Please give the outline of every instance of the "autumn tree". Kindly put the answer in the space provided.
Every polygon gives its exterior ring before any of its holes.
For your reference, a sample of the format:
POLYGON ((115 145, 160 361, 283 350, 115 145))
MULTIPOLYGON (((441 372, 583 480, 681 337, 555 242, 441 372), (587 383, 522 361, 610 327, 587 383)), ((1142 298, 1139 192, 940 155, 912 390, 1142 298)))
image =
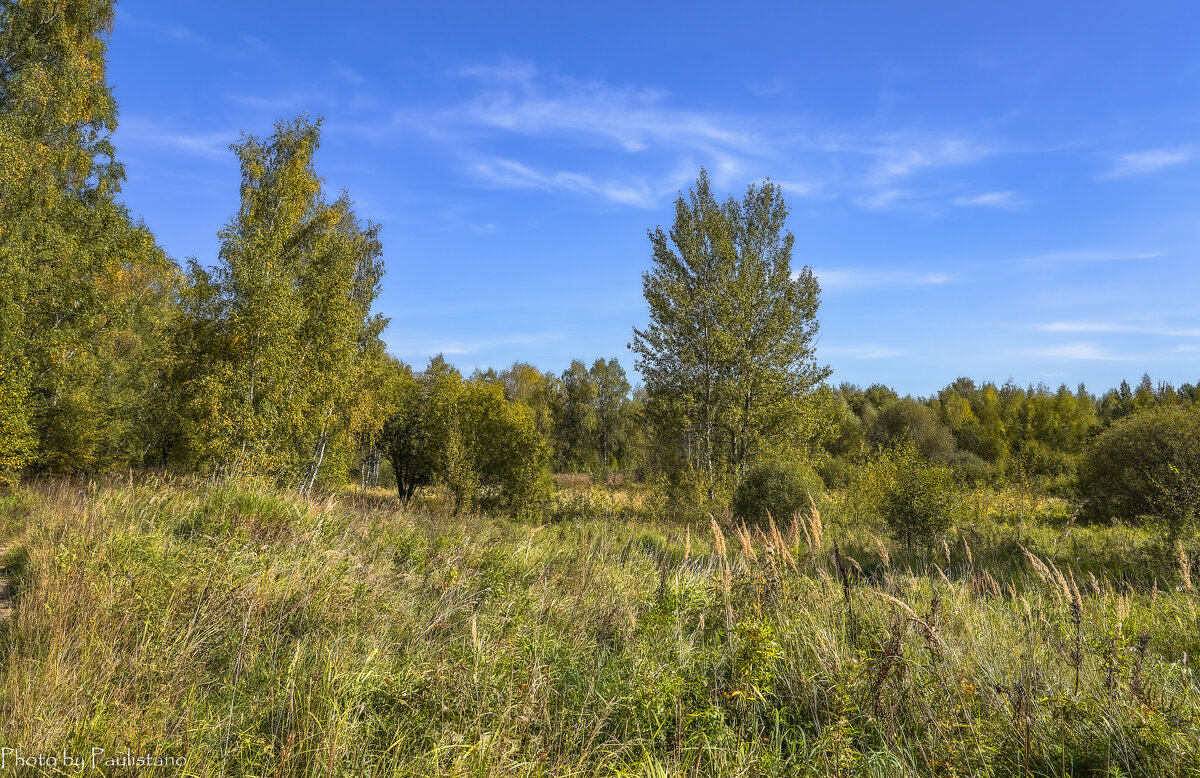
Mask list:
POLYGON ((124 176, 109 137, 116 126, 116 107, 105 76, 107 39, 114 17, 110 0, 3 0, 0 4, 0 482, 9 482, 28 465, 42 470, 95 472, 108 467, 140 461, 155 433, 145 403, 159 382, 164 358, 161 332, 172 313, 176 270, 144 227, 135 223, 115 198, 124 176))
POLYGON ((480 376, 468 381, 438 354, 419 375, 399 365, 400 388, 393 412, 384 425, 380 443, 395 472, 400 500, 409 501, 421 486, 445 486, 458 511, 468 510, 477 504, 502 507, 515 513, 529 512, 546 497, 550 488, 548 475, 549 449, 538 429, 533 411, 525 404, 506 397, 503 383, 480 376))
POLYGON ((783 228, 788 209, 776 184, 750 185, 741 203, 733 198, 717 203, 706 172, 702 170, 694 188, 676 201, 674 224, 668 234, 660 228, 649 231, 654 266, 643 275, 643 289, 650 311, 650 323, 645 329, 635 329, 631 345, 649 395, 648 415, 660 441, 659 451, 676 460, 675 469, 696 473, 709 500, 727 491, 749 463, 781 443, 795 426, 804 424, 803 402, 813 386, 830 373, 813 359, 820 289, 809 266, 794 270, 791 263, 794 236, 783 228))
POLYGON ((187 317, 182 349, 192 358, 183 365, 190 453, 195 461, 229 471, 268 474, 305 490, 311 489, 323 469, 343 472, 355 431, 373 423, 354 414, 363 409, 358 387, 384 357, 379 335, 386 321, 370 313, 383 270, 377 224, 361 225, 346 194, 328 203, 312 162, 319 143, 319 123, 302 118, 278 124, 269 140, 248 136, 234 146, 242 169, 241 207, 221 233, 220 265, 212 271, 191 262, 185 301, 187 317))

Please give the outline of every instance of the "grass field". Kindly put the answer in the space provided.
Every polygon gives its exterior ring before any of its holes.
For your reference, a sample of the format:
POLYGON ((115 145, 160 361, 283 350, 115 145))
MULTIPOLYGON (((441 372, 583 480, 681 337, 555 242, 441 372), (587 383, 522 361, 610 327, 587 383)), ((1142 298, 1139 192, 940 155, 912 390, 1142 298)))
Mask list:
POLYGON ((1065 504, 983 492, 969 498, 963 522, 935 553, 896 549, 850 494, 831 495, 824 514, 745 534, 727 521, 658 521, 633 483, 607 488, 567 483, 547 524, 448 514, 435 499, 403 511, 384 493, 301 500, 269 489, 144 478, 99 485, 62 481, 34 483, 0 499, 0 539, 12 592, 12 615, 0 625, 0 742, 8 762, 1 774, 81 774, 75 767, 17 765, 14 760, 66 755, 187 760, 149 770, 117 764, 91 774, 310 776, 1039 775, 1200 776, 1199 599, 1191 583, 1195 549, 1162 549, 1138 529, 1076 526, 1065 504))

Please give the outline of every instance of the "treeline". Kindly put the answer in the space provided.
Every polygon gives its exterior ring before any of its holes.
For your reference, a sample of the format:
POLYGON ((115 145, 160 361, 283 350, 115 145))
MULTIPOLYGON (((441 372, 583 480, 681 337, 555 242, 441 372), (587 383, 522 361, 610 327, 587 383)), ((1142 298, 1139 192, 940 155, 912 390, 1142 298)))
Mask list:
POLYGON ((1097 435, 1116 421, 1141 411, 1163 407, 1200 407, 1200 391, 1190 382, 1177 388, 1166 382, 1155 383, 1145 374, 1135 389, 1125 382, 1096 396, 1080 385, 1073 391, 1064 384, 1054 391, 1044 385, 1021 387, 1014 384, 977 383, 962 377, 928 398, 900 397, 895 391, 878 383, 865 389, 845 383, 829 393, 828 402, 832 424, 822 443, 821 473, 831 485, 845 485, 853 472, 875 451, 907 441, 928 461, 949 466, 960 481, 973 484, 1018 480, 1034 481, 1041 487, 1067 494, 1072 488, 1086 445, 1097 435))
MULTIPOLYGON (((105 47, 113 19, 112 0, 0 0, 0 485, 40 473, 95 473, 146 465, 218 476, 263 478, 301 492, 348 483, 393 486, 405 501, 427 486, 445 487, 459 511, 494 506, 522 514, 547 501, 553 472, 622 473, 653 479, 675 513, 694 517, 727 509, 738 491, 780 492, 780 474, 805 468, 794 493, 811 493, 814 467, 828 487, 853 484, 886 452, 901 449, 966 484, 998 484, 1016 479, 1066 493, 1079 482, 1085 449, 1106 430, 1156 409, 1200 406, 1196 386, 1153 385, 1150 378, 1103 393, 956 381, 929 398, 900 397, 885 386, 832 388, 815 356, 819 286, 809 267, 793 269, 783 193, 772 183, 749 186, 743 199, 717 200, 703 169, 694 187, 676 200, 673 227, 648 231, 653 267, 642 276, 651 322, 634 332, 630 346, 645 384, 635 390, 616 358, 574 362, 559 374, 522 363, 465 377, 439 356, 419 371, 387 355, 381 335, 388 321, 372 311, 384 270, 379 226, 359 219, 347 194, 329 198, 315 167, 321 124, 303 117, 278 123, 269 137, 244 136, 231 148, 241 164, 240 206, 221 231, 216 265, 176 264, 116 199, 125 173, 110 142, 117 111, 105 78, 105 47)), ((1182 446, 1148 488, 1160 490, 1197 441, 1168 430, 1160 447, 1182 446)))

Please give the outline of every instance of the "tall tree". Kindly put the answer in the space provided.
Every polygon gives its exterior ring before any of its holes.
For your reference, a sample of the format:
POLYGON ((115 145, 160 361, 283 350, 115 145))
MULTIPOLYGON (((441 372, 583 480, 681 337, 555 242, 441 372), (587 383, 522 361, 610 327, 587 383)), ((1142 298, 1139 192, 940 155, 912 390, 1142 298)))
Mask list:
POLYGON ((652 403, 651 418, 662 434, 675 441, 675 453, 701 474, 710 501, 742 474, 746 463, 767 452, 788 436, 789 426, 801 421, 803 401, 810 389, 830 373, 813 359, 820 289, 809 267, 792 270, 791 259, 794 236, 783 228, 788 210, 777 185, 750 186, 741 203, 731 197, 721 205, 715 200, 706 171, 702 170, 694 188, 676 201, 675 221, 669 235, 660 228, 649 231, 655 267, 643 276, 644 294, 650 309, 650 325, 636 330, 631 344, 652 403))
POLYGON ((385 357, 378 337, 386 321, 370 313, 383 271, 377 224, 361 225, 346 194, 327 203, 312 161, 319 142, 319 123, 302 118, 277 124, 271 139, 248 136, 234 147, 242 166, 241 208, 221 233, 221 264, 213 273, 192 262, 189 270, 188 323, 183 339, 192 362, 184 366, 191 450, 197 459, 222 467, 269 474, 308 490, 323 469, 343 468, 356 430, 372 422, 354 415, 364 409, 356 389, 385 357))
POLYGON ((561 375, 558 384, 559 390, 554 407, 555 448, 558 460, 557 465, 561 471, 577 472, 589 469, 595 461, 595 444, 597 427, 596 404, 598 393, 596 385, 583 360, 575 359, 561 375))
POLYGON ((0 481, 10 481, 28 463, 45 470, 96 470, 141 459, 152 425, 146 423, 145 399, 156 387, 161 359, 162 327, 172 311, 176 270, 144 227, 135 223, 115 198, 124 175, 109 138, 116 125, 116 108, 105 77, 105 53, 113 18, 112 0, 0 0, 0 481))
POLYGON ((631 421, 629 411, 630 400, 629 395, 631 388, 624 370, 615 357, 608 360, 597 359, 589 369, 591 380, 596 388, 595 407, 597 456, 602 469, 624 465, 631 421))

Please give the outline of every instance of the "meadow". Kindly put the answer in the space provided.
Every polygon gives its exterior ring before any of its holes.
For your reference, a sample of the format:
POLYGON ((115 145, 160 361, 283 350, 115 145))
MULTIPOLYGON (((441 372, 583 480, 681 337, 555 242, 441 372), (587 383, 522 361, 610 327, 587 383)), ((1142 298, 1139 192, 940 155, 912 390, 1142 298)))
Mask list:
MULTIPOLYGON (((827 494, 824 507, 751 531, 721 516, 685 522, 665 518, 653 492, 641 484, 595 485, 583 478, 560 484, 555 503, 538 519, 456 514, 432 491, 403 509, 389 493, 356 490, 302 498, 263 486, 133 474, 100 482, 34 480, 0 499, 0 528, 13 612, 0 626, 0 745, 9 757, 92 753, 186 760, 182 766, 112 767, 91 774, 295 776, 694 776, 1200 775, 1200 623, 1192 554, 1129 526, 1081 526, 1066 503, 1012 491, 979 490, 966 497, 960 520, 935 551, 898 548, 849 492, 827 494)), ((61 763, 56 767, 6 766, 4 774, 81 774, 61 763)))

